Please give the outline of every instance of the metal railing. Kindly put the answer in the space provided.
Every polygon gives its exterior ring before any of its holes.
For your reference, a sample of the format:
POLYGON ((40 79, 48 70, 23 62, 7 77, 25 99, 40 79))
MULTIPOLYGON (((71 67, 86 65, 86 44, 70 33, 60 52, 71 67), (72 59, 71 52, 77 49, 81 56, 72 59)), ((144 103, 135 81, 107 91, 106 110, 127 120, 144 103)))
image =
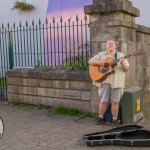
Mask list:
MULTIPOLYGON (((88 21, 86 14, 83 20, 79 20, 77 15, 75 21, 68 20, 64 22, 62 17, 60 17, 60 21, 59 23, 55 21, 55 17, 51 23, 48 22, 48 18, 42 25, 40 19, 36 25, 33 20, 30 26, 26 20, 25 26, 20 22, 18 27, 15 22, 11 28, 8 22, 7 28, 3 25, 0 29, 0 59, 1 57, 0 66, 0 79, 1 87, 0 100, 4 95, 8 94, 3 94, 6 86, 7 88, 6 77, 6 72, 7 70, 19 67, 33 67, 35 68, 48 66, 52 68, 60 68, 65 69, 69 68, 74 69, 87 69, 88 66, 87 61, 90 56, 90 49, 88 21)), ((8 97, 4 96, 4 100, 8 97)))

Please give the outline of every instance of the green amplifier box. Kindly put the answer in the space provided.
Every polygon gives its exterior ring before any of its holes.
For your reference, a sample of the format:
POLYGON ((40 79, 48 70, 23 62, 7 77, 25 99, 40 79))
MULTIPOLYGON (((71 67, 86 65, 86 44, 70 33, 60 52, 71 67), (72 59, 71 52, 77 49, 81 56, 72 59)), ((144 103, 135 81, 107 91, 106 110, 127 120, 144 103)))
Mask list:
POLYGON ((120 103, 121 107, 122 120, 122 124, 135 124, 142 120, 143 118, 143 108, 142 103, 143 105, 142 94, 142 88, 136 87, 131 87, 133 88, 126 89, 120 103))

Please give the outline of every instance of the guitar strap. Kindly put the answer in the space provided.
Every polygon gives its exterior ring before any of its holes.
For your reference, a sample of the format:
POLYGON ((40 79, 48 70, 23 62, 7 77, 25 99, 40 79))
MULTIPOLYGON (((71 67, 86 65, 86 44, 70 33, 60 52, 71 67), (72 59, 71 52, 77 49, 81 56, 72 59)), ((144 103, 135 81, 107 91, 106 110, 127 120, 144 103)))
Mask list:
POLYGON ((117 53, 116 51, 114 55, 115 59, 115 65, 117 65, 117 53))
POLYGON ((114 56, 116 61, 117 59, 117 52, 116 51, 114 56))

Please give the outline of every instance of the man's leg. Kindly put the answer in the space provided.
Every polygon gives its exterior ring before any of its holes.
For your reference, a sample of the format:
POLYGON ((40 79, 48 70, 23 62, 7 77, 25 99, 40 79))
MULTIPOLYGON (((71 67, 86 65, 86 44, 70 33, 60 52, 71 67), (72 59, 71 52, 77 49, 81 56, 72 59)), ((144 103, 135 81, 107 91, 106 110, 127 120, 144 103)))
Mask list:
POLYGON ((103 117, 105 112, 106 112, 107 104, 107 102, 100 102, 99 111, 99 117, 103 117))
POLYGON ((98 92, 99 94, 100 99, 99 112, 99 119, 96 125, 97 126, 99 127, 100 126, 103 124, 103 117, 105 112, 107 108, 107 103, 109 99, 110 89, 111 86, 109 86, 111 85, 106 83, 102 85, 98 92))
POLYGON ((98 91, 100 99, 99 112, 99 116, 102 116, 102 118, 107 108, 107 102, 109 101, 110 93, 111 85, 107 83, 103 84, 102 83, 101 89, 100 87, 98 91))
POLYGON ((119 102, 115 102, 114 100, 111 100, 111 108, 113 119, 117 119, 118 115, 119 107, 119 102))
POLYGON ((118 127, 118 122, 117 118, 118 118, 119 107, 119 103, 124 91, 123 88, 114 88, 116 89, 111 89, 111 108, 113 119, 113 125, 114 129, 116 127, 118 127))
POLYGON ((99 109, 99 119, 96 124, 97 128, 98 127, 102 126, 103 122, 103 117, 107 107, 107 102, 100 102, 99 109))
POLYGON ((119 102, 114 102, 116 101, 111 100, 111 108, 113 119, 113 124, 112 124, 114 128, 118 127, 118 119, 117 121, 118 116, 119 106, 119 102))

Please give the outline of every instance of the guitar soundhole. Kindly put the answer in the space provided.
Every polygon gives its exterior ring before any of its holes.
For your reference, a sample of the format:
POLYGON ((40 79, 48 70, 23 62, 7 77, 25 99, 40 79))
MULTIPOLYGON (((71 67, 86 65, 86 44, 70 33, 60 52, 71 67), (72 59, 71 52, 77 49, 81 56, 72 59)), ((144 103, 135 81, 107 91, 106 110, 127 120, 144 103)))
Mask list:
POLYGON ((101 71, 102 74, 105 74, 109 69, 110 68, 106 69, 108 68, 103 68, 101 71))
POLYGON ((108 62, 107 64, 106 62, 104 65, 104 68, 108 68, 109 66, 108 62))

